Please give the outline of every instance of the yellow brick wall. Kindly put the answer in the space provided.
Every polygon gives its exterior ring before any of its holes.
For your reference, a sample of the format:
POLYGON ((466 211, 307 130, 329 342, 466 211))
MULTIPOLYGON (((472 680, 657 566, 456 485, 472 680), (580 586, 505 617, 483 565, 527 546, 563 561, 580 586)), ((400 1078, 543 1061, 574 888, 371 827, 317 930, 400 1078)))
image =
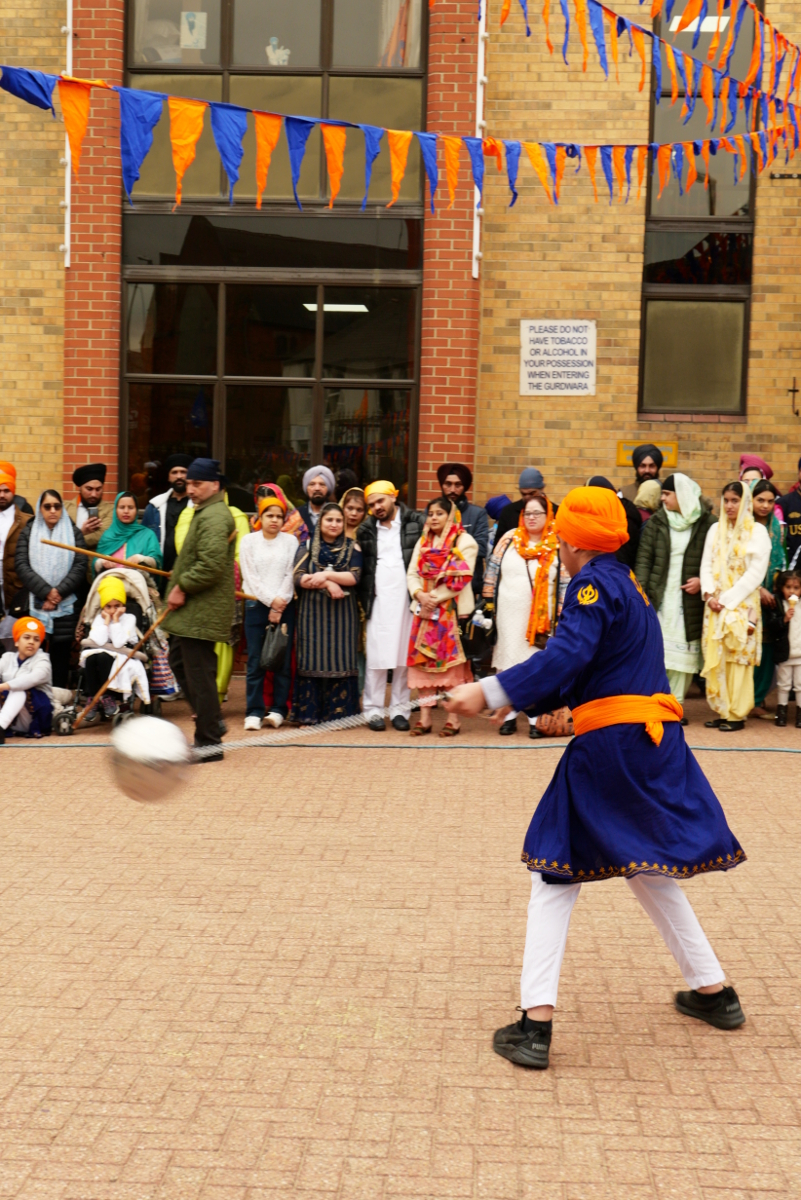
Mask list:
MULTIPOLYGON (((574 180, 568 160, 559 207, 551 207, 524 153, 520 156, 519 200, 510 211, 507 181, 488 158, 481 291, 482 306, 475 495, 478 501, 504 491, 515 498, 518 473, 526 464, 539 466, 555 499, 596 472, 628 484, 630 469, 616 467, 616 441, 679 441, 679 465, 711 495, 735 472, 741 451, 750 450, 769 460, 781 489, 796 479, 796 463, 801 451, 801 419, 792 416, 788 389, 795 373, 801 387, 801 323, 798 294, 801 263, 799 216, 801 181, 770 181, 767 169, 758 184, 747 417, 638 419, 637 408, 642 277, 645 221, 645 186, 640 201, 610 205, 599 159, 597 171, 600 203, 594 204, 586 165, 574 180), (596 396, 556 398, 519 396, 519 320, 552 318, 595 319, 598 333, 596 396)), ((563 27, 559 5, 551 4, 552 57, 546 49, 539 7, 530 4, 532 36, 527 40, 516 3, 502 33, 498 29, 499 0, 491 0, 489 14, 487 136, 547 141, 644 143, 649 135, 650 54, 647 48, 646 87, 638 94, 640 63, 635 53, 629 60, 627 39, 620 39, 620 84, 603 78, 591 35, 587 73, 583 74, 572 3, 568 69, 560 54, 563 27)), ((789 0, 766 13, 788 37, 801 38, 801 0, 789 0)), ((618 0, 614 9, 648 27, 648 6, 618 0)), ((801 170, 801 154, 787 170, 801 170)))
MULTIPOLYGON (((63 257, 58 248, 63 240, 63 212, 58 203, 63 199, 64 171, 58 160, 63 155, 64 124, 48 114, 0 90, 0 457, 16 463, 18 491, 33 502, 45 485, 59 486, 62 476, 64 274, 63 257)), ((65 4, 38 0, 25 5, 18 0, 1 0, 0 17, 3 33, 2 62, 58 73, 64 67, 65 37, 60 31, 65 22, 65 4)))

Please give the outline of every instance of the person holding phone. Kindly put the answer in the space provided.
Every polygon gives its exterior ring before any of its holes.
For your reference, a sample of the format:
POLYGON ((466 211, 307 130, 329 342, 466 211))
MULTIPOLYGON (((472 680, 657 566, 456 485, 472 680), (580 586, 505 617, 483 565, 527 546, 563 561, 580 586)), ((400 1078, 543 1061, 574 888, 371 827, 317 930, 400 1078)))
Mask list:
POLYGON ((113 518, 113 506, 111 502, 103 500, 103 493, 108 467, 103 463, 94 463, 79 467, 73 472, 72 480, 78 491, 78 499, 67 501, 65 508, 66 513, 83 535, 87 548, 92 549, 96 547, 103 533, 110 525, 113 518))

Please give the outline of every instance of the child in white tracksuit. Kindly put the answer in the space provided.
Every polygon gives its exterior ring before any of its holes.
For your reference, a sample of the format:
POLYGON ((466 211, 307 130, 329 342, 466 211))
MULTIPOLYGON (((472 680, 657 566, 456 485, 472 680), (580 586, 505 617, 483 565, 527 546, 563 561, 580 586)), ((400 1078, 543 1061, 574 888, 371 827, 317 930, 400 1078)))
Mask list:
POLYGON ((777 690, 778 696, 776 724, 782 728, 787 725, 787 709, 790 693, 793 688, 796 694, 796 727, 801 729, 801 614, 797 610, 801 605, 801 575, 794 571, 784 573, 776 580, 776 595, 777 603, 784 616, 783 637, 775 644, 774 653, 777 663, 777 690))
POLYGON ((5 653, 0 659, 0 747, 4 744, 8 730, 19 736, 40 738, 51 733, 53 702, 51 659, 41 647, 45 637, 44 625, 36 618, 22 617, 13 626, 14 651, 5 653))

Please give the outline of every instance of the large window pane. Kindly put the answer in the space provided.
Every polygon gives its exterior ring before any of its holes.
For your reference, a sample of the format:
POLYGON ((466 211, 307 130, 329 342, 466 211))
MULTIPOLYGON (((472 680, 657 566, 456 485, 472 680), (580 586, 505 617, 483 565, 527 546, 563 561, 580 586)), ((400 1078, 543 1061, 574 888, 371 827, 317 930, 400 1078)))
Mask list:
MULTIPOLYGON (((321 78, 284 76, 232 76, 230 80, 230 102, 241 106, 262 111, 315 117, 321 115, 321 78)), ((272 156, 264 198, 291 198, 293 194, 288 150, 283 130, 272 156)), ((321 134, 316 127, 310 134, 300 175, 298 195, 305 198, 318 198, 320 190, 320 170, 321 134)), ((256 149, 253 116, 248 114, 248 129, 243 142, 244 153, 240 169, 240 180, 234 191, 237 198, 250 198, 256 195, 255 169, 256 149)))
MULTIPOLYGON (((381 126, 391 129, 419 130, 422 126, 422 81, 409 79, 355 78, 332 76, 329 82, 329 114, 331 118, 381 126)), ((365 175, 364 137, 360 130, 348 129, 341 194, 342 199, 360 198, 364 195, 365 175)), ((373 166, 369 198, 374 201, 388 201, 391 197, 391 177, 388 145, 386 135, 381 140, 381 150, 373 166)), ((413 139, 410 147, 406 173, 400 191, 400 200, 420 201, 420 155, 417 140, 413 139)))
POLYGON ((205 375, 214 375, 216 370, 217 313, 217 288, 216 284, 128 283, 127 324, 127 371, 131 373, 205 375))
MULTIPOLYGON (((176 179, 172 161, 168 106, 164 103, 162 116, 154 131, 153 145, 142 165, 139 180, 132 191, 135 197, 171 197, 175 195, 176 179)), ((197 144, 195 159, 186 171, 183 181, 183 198, 216 196, 220 194, 221 167, 211 128, 210 114, 206 111, 203 131, 197 144)), ((203 100, 222 100, 222 81, 221 76, 172 74, 146 75, 135 74, 130 77, 130 87, 203 100)))
POLYGON ((142 491, 137 475, 148 477, 151 496, 163 482, 163 464, 167 456, 178 452, 209 458, 212 452, 213 404, 213 385, 189 384, 130 384, 128 388, 128 483, 139 497, 142 491))
MULTIPOLYGON (((677 33, 683 10, 681 6, 674 8, 669 26, 664 20, 658 32, 678 49, 706 63, 710 46, 717 24, 717 16, 714 6, 710 5, 710 11, 703 21, 698 42, 694 50, 692 45, 697 29, 697 19, 682 33, 677 33)), ((728 67, 730 74, 737 79, 744 79, 748 71, 752 52, 754 32, 754 18, 750 9, 745 15, 735 50, 728 67)), ((731 8, 721 16, 719 48, 715 56, 715 66, 719 60, 730 30, 731 15, 737 9, 731 8)), ((663 46, 662 51, 663 77, 663 89, 670 93, 671 83, 663 46)), ((765 62, 769 68, 769 56, 765 62)))
POLYGON ((414 373, 415 313, 416 290, 395 288, 345 288, 325 287, 323 373, 327 377, 357 378, 410 379, 414 373))
POLYGON ((752 248, 753 238, 751 233, 715 232, 692 230, 685 232, 654 230, 646 232, 645 249, 644 282, 655 283, 746 285, 751 283, 752 248))
POLYGON ((284 0, 234 0, 234 30, 233 61, 234 65, 259 67, 265 70, 277 68, 311 68, 320 66, 320 0, 293 0, 292 4, 284 0))
POLYGON ((225 375, 242 375, 311 377, 314 373, 316 312, 316 287, 289 287, 246 285, 230 285, 226 292, 226 344, 225 375))
POLYGON ((422 0, 334 0, 333 66, 337 67, 398 68, 417 69, 420 65, 422 0))
MULTIPOLYGON (((749 210, 750 182, 750 170, 746 169, 745 175, 738 183, 734 180, 734 155, 719 148, 717 155, 709 155, 709 187, 704 187, 706 168, 700 155, 695 158, 698 179, 691 189, 681 197, 673 169, 660 199, 658 174, 655 170, 651 183, 651 216, 676 217, 747 215, 749 210)), ((707 109, 699 97, 693 115, 685 126, 681 118, 682 98, 671 106, 669 97, 663 97, 662 102, 654 108, 654 142, 661 144, 679 141, 703 140, 711 137, 710 127, 706 125, 707 109)), ((732 135, 746 133, 744 112, 740 112, 732 135)), ((685 155, 683 170, 683 183, 687 178, 688 166, 685 155)), ((743 170, 741 161, 738 165, 738 174, 743 170)))
POLYGON ((652 411, 699 411, 738 412, 741 407, 741 395, 745 306, 743 302, 715 302, 647 299, 646 304, 643 410, 652 411))
POLYGON ((408 446, 411 391, 407 389, 328 389, 325 394, 324 439, 324 460, 335 470, 348 467, 356 473, 360 486, 374 479, 389 479, 400 491, 402 500, 406 501, 408 494, 408 446))
POLYGON ((217 65, 220 61, 220 0, 191 0, 191 5, 184 0, 132 0, 133 52, 132 57, 135 64, 164 65, 178 64, 185 65, 200 64, 217 65))
POLYGON ((401 492, 401 500, 408 500, 409 460, 409 409, 411 398, 411 389, 342 389, 325 390, 324 459, 334 471, 346 466, 355 471, 360 488, 373 479, 390 479, 401 492))
POLYGON ((231 484, 247 492, 252 497, 255 484, 267 481, 280 483, 292 499, 302 502, 302 475, 310 464, 310 453, 313 394, 311 388, 298 387, 236 386, 228 385, 226 405, 226 474, 231 484))
POLYGON ((198 215, 125 212, 123 216, 123 262, 127 265, 164 265, 313 268, 386 269, 419 269, 422 265, 422 220, 392 216, 392 210, 378 217, 341 217, 329 212, 322 221, 306 213, 295 216, 243 215, 198 215))

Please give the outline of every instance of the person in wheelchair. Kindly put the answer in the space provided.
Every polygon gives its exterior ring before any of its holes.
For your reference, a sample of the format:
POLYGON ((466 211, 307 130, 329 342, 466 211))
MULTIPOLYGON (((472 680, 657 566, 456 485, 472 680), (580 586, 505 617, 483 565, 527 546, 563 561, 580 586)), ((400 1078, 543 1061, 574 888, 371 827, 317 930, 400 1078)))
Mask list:
POLYGON ((117 576, 108 574, 101 577, 96 584, 101 608, 92 621, 87 638, 83 640, 80 662, 87 692, 93 696, 112 675, 112 682, 100 702, 101 714, 110 720, 122 710, 130 711, 135 694, 146 706, 151 703, 149 684, 145 666, 146 656, 139 652, 126 662, 125 655, 140 639, 136 616, 126 610, 127 597, 124 581, 117 576))

